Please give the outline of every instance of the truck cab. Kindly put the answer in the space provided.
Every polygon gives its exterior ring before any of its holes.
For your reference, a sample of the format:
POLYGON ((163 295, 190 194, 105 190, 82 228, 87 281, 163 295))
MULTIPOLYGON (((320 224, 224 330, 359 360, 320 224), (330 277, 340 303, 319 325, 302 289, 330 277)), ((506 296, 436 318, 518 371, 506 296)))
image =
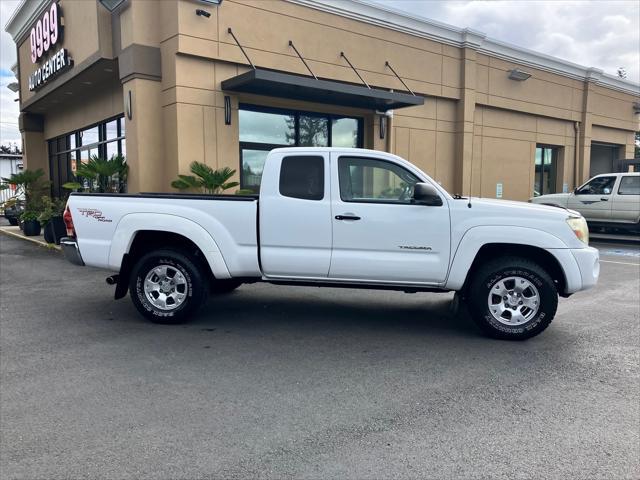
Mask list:
POLYGON ((264 276, 271 278, 316 278, 345 281, 440 285, 445 281, 450 255, 450 218, 447 206, 450 195, 423 176, 414 166, 398 157, 371 151, 326 150, 310 153, 308 149, 279 149, 272 151, 263 173, 259 210, 260 232, 260 254, 264 276), (415 185, 426 181, 434 200, 430 206, 413 197, 415 185))

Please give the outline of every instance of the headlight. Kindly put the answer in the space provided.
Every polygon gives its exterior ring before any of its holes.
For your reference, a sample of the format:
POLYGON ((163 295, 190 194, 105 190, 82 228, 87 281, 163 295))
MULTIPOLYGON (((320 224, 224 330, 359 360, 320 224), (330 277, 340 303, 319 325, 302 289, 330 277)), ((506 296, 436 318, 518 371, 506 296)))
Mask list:
POLYGON ((566 221, 578 239, 584 243, 588 245, 589 241, 589 232, 586 220, 581 216, 579 217, 567 217, 566 221))

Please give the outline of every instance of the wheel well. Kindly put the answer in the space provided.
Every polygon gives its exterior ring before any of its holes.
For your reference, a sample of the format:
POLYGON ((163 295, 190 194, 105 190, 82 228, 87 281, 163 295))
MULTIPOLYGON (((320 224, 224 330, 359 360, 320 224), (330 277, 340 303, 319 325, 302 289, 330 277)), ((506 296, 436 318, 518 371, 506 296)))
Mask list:
POLYGON ((202 267, 202 272, 209 276, 212 280, 214 277, 208 262, 199 247, 193 242, 185 236, 171 232, 150 230, 144 230, 136 232, 128 253, 122 263, 129 262, 129 268, 143 255, 155 249, 168 248, 174 248, 185 252, 191 256, 194 261, 202 267))
POLYGON ((477 269, 485 262, 491 259, 504 256, 519 256, 535 262, 547 272, 551 277, 555 284, 559 294, 563 296, 566 289, 566 279, 562 268, 556 258, 549 252, 541 248, 528 245, 501 243, 490 243, 482 246, 476 255, 467 275, 463 291, 466 291, 477 269))

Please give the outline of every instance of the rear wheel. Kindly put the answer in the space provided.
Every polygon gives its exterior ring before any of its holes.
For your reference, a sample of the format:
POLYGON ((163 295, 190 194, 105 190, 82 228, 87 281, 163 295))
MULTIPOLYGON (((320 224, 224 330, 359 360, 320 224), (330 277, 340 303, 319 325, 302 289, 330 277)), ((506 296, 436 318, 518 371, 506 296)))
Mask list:
POLYGON ((505 257, 490 261, 479 268, 471 282, 469 293, 469 305, 472 317, 484 332, 493 338, 520 340, 530 338, 542 332, 551 322, 556 312, 558 300, 558 295, 553 281, 547 272, 534 262, 518 257, 505 257))
POLYGON ((156 250, 145 255, 137 261, 133 268, 130 283, 130 294, 133 302, 140 313, 155 323, 168 324, 182 323, 196 313, 206 298, 206 279, 195 261, 189 256, 183 252, 174 250, 156 250))
POLYGON ((17 226, 19 225, 19 221, 17 217, 9 217, 8 220, 11 226, 17 226))

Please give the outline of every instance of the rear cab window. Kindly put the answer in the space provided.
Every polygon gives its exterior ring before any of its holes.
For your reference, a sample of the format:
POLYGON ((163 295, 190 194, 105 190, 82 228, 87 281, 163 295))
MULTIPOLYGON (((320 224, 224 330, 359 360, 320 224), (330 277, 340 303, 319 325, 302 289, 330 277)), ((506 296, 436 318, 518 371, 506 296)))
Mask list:
POLYGON ((618 195, 640 195, 640 176, 622 176, 618 189, 618 195))
POLYGON ((324 157, 317 155, 297 155, 293 156, 287 156, 282 159, 280 171, 279 187, 279 191, 282 196, 306 200, 311 200, 318 201, 324 199, 325 181, 324 157))

